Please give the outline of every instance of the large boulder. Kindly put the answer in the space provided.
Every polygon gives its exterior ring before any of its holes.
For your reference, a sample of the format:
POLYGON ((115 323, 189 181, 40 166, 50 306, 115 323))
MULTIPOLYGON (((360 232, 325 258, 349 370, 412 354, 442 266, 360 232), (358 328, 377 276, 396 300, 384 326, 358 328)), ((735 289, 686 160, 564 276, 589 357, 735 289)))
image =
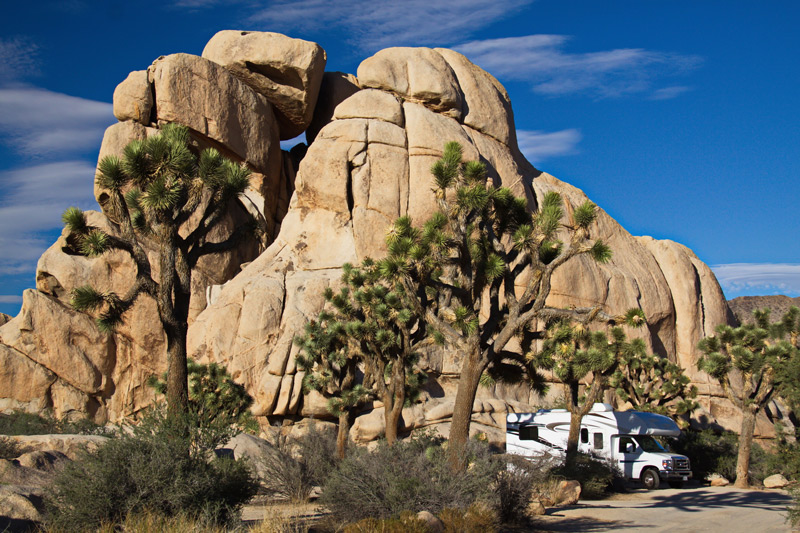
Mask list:
POLYGON ((204 58, 187 54, 173 54, 157 59, 148 69, 148 78, 153 85, 155 93, 156 116, 158 121, 179 123, 217 142, 257 170, 274 176, 280 164, 278 127, 270 102, 219 64, 204 58))
POLYGON ((117 86, 113 95, 113 111, 116 118, 121 121, 131 120, 144 125, 149 125, 151 121, 154 101, 152 87, 148 79, 148 71, 134 71, 129 74, 126 79, 117 86))
MULTIPOLYGON (((322 307, 322 289, 338 282, 342 264, 385 254, 384 233, 397 216, 409 215, 419 224, 435 209, 430 168, 449 139, 462 143, 466 159, 484 160, 494 184, 509 186, 533 208, 547 191, 559 191, 570 209, 588 200, 582 191, 535 169, 518 151, 508 95, 495 79, 453 51, 424 49, 388 49, 363 62, 349 87, 362 87, 340 101, 311 144, 297 174, 295 195, 278 236, 269 249, 217 292, 217 300, 200 314, 190 329, 189 350, 196 358, 227 364, 256 398, 256 414, 282 417, 324 415, 319 400, 298 394, 303 375, 295 368, 293 338, 322 307)), ((638 333, 652 350, 687 365, 693 362, 689 345, 714 327, 714 320, 726 320, 724 299, 711 272, 687 251, 664 245, 698 272, 695 288, 687 290, 666 260, 664 267, 647 239, 634 238, 602 210, 591 232, 611 245, 615 255, 605 266, 577 257, 557 272, 548 304, 561 307, 598 305, 612 315, 633 307, 645 310, 649 327, 638 333), (702 294, 706 315, 690 338, 678 339, 698 317, 695 311, 702 294)), ((403 412, 404 430, 432 426, 447 434, 458 369, 455 355, 444 350, 426 353, 425 365, 432 379, 421 404, 403 412)), ((505 414, 509 409, 524 410, 542 401, 526 388, 500 385, 480 389, 475 405, 476 430, 501 443, 503 439, 505 414)), ((383 432, 382 408, 368 409, 354 423, 351 437, 360 442, 373 440, 383 432)))
POLYGON ((273 104, 280 127, 280 139, 291 139, 305 131, 311 121, 318 95, 326 62, 326 52, 316 43, 288 37, 277 33, 224 30, 214 35, 204 48, 201 56, 223 66, 273 104))

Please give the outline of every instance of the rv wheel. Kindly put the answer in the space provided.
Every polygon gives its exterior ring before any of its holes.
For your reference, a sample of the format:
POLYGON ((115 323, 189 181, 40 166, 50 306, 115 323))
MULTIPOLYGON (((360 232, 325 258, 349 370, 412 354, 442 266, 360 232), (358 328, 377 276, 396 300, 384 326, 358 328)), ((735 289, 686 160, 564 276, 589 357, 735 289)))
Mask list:
POLYGON ((658 472, 649 468, 644 470, 640 478, 642 483, 647 490, 654 490, 658 489, 660 484, 660 480, 658 472))

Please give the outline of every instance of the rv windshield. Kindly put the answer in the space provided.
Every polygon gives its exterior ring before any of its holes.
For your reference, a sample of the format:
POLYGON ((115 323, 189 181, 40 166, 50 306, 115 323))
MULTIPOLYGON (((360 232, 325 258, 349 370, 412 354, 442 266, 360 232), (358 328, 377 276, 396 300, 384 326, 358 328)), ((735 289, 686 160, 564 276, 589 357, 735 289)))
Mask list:
POLYGON ((635 438, 643 450, 647 452, 664 452, 666 451, 659 442, 655 440, 652 436, 646 435, 637 435, 635 438))

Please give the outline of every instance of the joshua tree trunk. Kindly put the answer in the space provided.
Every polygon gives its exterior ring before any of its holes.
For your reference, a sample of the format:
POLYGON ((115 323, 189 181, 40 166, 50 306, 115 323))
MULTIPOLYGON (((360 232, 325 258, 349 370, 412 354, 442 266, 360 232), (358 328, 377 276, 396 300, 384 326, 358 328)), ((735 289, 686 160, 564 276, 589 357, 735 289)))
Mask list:
POLYGON ((337 442, 337 457, 342 460, 345 456, 346 448, 349 434, 350 424, 350 414, 349 410, 345 409, 339 413, 338 419, 337 442))
POLYGON ((485 365, 481 363, 479 350, 475 348, 468 353, 462 365, 457 390, 449 438, 448 462, 453 471, 461 471, 466 467, 465 460, 465 450, 469 435, 469 427, 475 398, 481 375, 485 365))
POLYGON ((164 327, 167 335, 168 368, 167 377, 167 401, 169 412, 174 415, 186 414, 188 407, 188 382, 186 336, 188 328, 179 326, 164 327))
POLYGON ((395 361, 392 371, 391 381, 383 396, 384 408, 385 434, 388 446, 392 446, 397 441, 399 423, 402 413, 403 406, 405 402, 405 368, 402 361, 395 361))
POLYGON ((743 416, 739 439, 739 446, 736 470, 736 478, 734 486, 738 488, 746 488, 750 485, 748 476, 751 450, 757 411, 751 406, 745 406, 743 410, 743 416))
POLYGON ((580 428, 582 419, 586 414, 590 412, 595 402, 599 400, 604 389, 602 376, 596 375, 589 389, 586 393, 583 406, 579 404, 579 383, 576 381, 565 385, 566 391, 567 408, 570 413, 570 424, 565 461, 565 466, 569 467, 574 464, 578 454, 578 447, 580 435, 580 428))

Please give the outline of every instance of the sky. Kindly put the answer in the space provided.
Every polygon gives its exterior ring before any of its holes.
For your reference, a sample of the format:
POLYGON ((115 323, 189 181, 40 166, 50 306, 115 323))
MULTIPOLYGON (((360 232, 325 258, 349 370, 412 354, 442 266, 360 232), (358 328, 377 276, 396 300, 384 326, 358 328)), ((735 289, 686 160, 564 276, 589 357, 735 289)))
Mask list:
POLYGON ((328 52, 327 70, 355 73, 360 62, 388 46, 454 47, 499 79, 510 93, 521 150, 536 167, 578 187, 633 234, 677 241, 689 247, 715 271, 727 297, 773 294, 800 295, 800 90, 800 2, 776 0, 765 2, 729 0, 371 0, 181 0, 141 1, 37 0, 33 2, 4 2, 0 27, 0 312, 17 315, 23 289, 35 286, 35 261, 61 234, 60 214, 68 207, 95 208, 92 178, 104 129, 115 122, 111 102, 114 89, 132 70, 143 70, 159 56, 180 52, 200 55, 206 42, 218 31, 225 29, 278 32, 319 43, 328 52))

